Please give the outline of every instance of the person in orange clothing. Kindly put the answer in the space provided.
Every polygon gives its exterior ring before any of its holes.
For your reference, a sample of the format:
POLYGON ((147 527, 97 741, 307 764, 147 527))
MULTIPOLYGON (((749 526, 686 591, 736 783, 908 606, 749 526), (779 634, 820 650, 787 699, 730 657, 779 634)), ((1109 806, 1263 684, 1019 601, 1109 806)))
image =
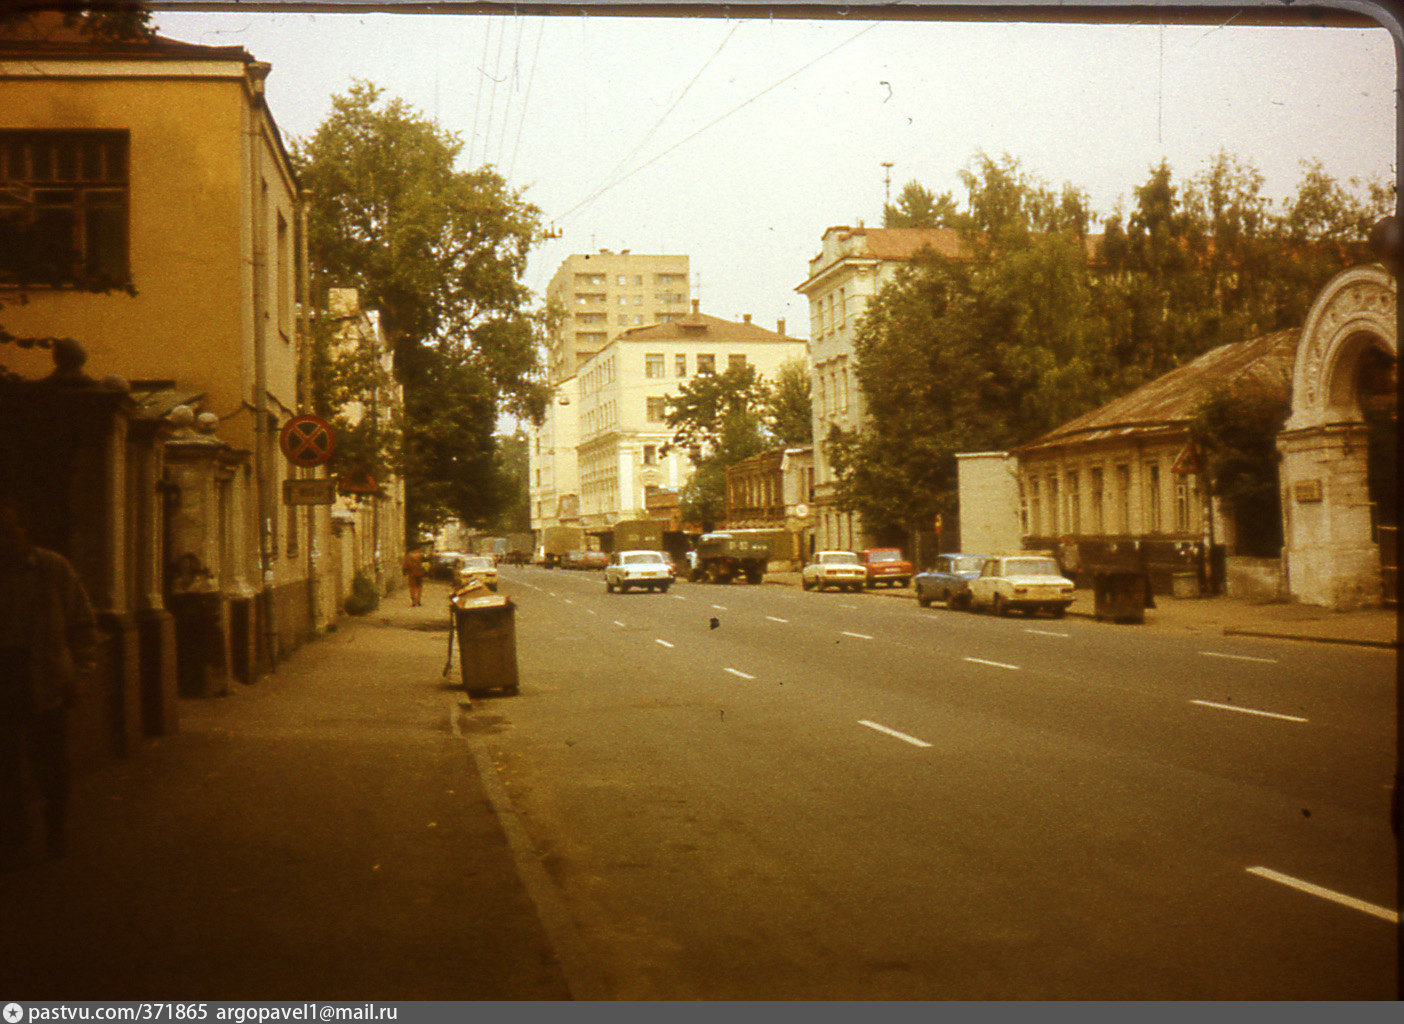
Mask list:
POLYGON ((406 553, 402 561, 402 572, 407 580, 412 606, 416 607, 421 605, 423 580, 427 573, 427 568, 424 561, 424 554, 422 545, 417 545, 406 553))

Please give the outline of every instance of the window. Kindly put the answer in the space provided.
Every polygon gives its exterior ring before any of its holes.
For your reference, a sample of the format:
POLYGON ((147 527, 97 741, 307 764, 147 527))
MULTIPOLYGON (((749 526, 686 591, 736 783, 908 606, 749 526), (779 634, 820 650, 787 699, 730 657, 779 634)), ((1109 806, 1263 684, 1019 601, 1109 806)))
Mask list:
POLYGON ((1090 530, 1092 534, 1099 535, 1103 534, 1103 492, 1104 488, 1102 467, 1095 467, 1090 470, 1090 485, 1091 491, 1089 496, 1090 530))
POLYGON ((696 357, 696 370, 698 374, 707 373, 715 373, 715 355, 708 353, 699 353, 696 357))
POLYGON ((1042 530, 1040 484, 1036 479, 1030 481, 1030 536, 1040 536, 1042 530))
POLYGON ((1148 467, 1147 480, 1148 492, 1147 501, 1149 533, 1161 533, 1160 484, 1159 466, 1153 464, 1148 467))
POLYGON ((839 326, 846 326, 846 289, 840 287, 839 291, 838 306, 839 326))
POLYGON ((642 275, 634 275, 633 282, 634 286, 639 287, 643 287, 644 279, 642 275))
POLYGON ((1059 490, 1057 476, 1049 476, 1047 481, 1048 487, 1047 491, 1049 522, 1049 531, 1048 536, 1055 537, 1060 533, 1059 498, 1059 490))
POLYGON ((665 358, 663 353, 647 353, 645 357, 645 377, 655 379, 661 379, 665 377, 665 358))
POLYGON ((686 354, 675 354, 675 376, 679 378, 683 378, 687 376, 687 359, 686 354))
POLYGON ((1078 536, 1081 532, 1081 511, 1079 487, 1080 483, 1078 471, 1068 471, 1067 476, 1067 492, 1069 527, 1071 533, 1078 536))
POLYGON ((0 281, 40 284, 122 285, 129 282, 128 247, 128 133, 121 131, 0 130, 0 281))
POLYGON ((628 325, 629 321, 629 318, 627 314, 619 314, 617 317, 617 324, 623 326, 628 325))
POLYGON ((642 458, 644 464, 651 466, 657 464, 657 446, 653 445, 644 445, 642 458))
POLYGON ((663 397, 648 397, 646 400, 646 421, 654 423, 659 423, 664 422, 666 413, 665 400, 663 397))
POLYGON ((1130 467, 1124 464, 1116 466, 1117 484, 1117 527, 1119 533, 1128 534, 1131 528, 1129 519, 1130 507, 1130 490, 1131 486, 1130 467))
POLYGON ((728 357, 728 370, 737 370, 744 369, 747 364, 747 357, 743 354, 730 354, 728 357))
MULTIPOLYGON (((617 285, 622 287, 627 285, 627 275, 619 274, 617 277, 617 285)), ((621 297, 621 303, 623 300, 621 297)))
POLYGON ((1176 474, 1175 489, 1175 530, 1180 533, 1187 533, 1191 528, 1190 522, 1191 494, 1190 476, 1186 474, 1176 474))

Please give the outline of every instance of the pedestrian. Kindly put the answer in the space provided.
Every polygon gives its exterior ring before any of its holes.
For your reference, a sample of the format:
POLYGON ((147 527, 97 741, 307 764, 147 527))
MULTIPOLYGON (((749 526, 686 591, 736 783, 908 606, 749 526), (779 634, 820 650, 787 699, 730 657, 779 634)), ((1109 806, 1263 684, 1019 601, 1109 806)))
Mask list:
POLYGON ((402 572, 407 579, 412 608, 421 605, 423 580, 427 573, 422 546, 417 544, 407 552, 402 561, 402 572))
POLYGON ((35 546, 29 539, 15 503, 0 498, 0 869, 23 867, 30 851, 30 819, 25 784, 27 766, 44 804, 45 856, 54 860, 65 855, 68 804, 71 772, 68 751, 68 711, 76 699, 80 679, 93 668, 97 641, 95 618, 87 595, 72 565, 60 554, 35 546))

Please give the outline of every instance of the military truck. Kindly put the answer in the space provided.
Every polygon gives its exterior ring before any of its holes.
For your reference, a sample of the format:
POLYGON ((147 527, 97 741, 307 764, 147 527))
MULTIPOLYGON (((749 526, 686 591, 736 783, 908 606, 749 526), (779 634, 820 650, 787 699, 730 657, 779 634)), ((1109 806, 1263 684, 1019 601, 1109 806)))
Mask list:
POLYGON ((647 550, 662 551, 664 547, 664 524, 661 520, 637 519, 617 521, 613 527, 613 540, 612 547, 614 551, 635 550, 647 550))
POLYGON ((583 529, 576 526, 556 526, 544 528, 542 538, 542 545, 544 553, 544 564, 549 568, 560 566, 566 555, 583 550, 585 546, 583 529))
POLYGON ((689 579, 695 583, 705 579, 720 583, 729 583, 738 576, 744 576, 747 582, 753 584, 761 584, 770 556, 770 543, 762 531, 731 531, 702 534, 689 558, 689 579))
POLYGON ((533 539, 531 533, 514 533, 507 536, 504 560, 509 564, 525 564, 530 558, 533 547, 533 539))

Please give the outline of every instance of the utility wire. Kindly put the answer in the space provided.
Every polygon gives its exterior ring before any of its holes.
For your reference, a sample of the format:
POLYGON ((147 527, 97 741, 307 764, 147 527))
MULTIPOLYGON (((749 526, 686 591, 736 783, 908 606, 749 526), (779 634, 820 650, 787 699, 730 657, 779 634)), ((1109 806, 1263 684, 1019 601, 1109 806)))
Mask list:
POLYGON ((487 124, 484 135, 484 143, 483 162, 487 164, 488 150, 492 129, 493 116, 495 111, 495 100, 498 84, 501 77, 501 69, 502 51, 505 40, 506 27, 504 18, 501 23, 499 31, 499 43, 494 60, 492 79, 493 84, 490 96, 487 124))
POLYGON ((537 39, 519 118, 519 122, 510 160, 508 166, 507 178, 510 180, 513 171, 522 134, 523 125, 530 96, 541 45, 542 36, 544 32, 545 16, 539 22, 537 39))
POLYGON ((523 32, 523 21, 520 16, 514 15, 516 34, 512 64, 512 70, 504 108, 497 150, 497 155, 494 163, 500 170, 502 162, 502 155, 505 142, 505 136, 510 119, 510 109, 519 78, 520 58, 521 45, 523 32))
MULTIPOLYGON (((482 81, 485 73, 492 21, 493 17, 489 16, 486 21, 483 51, 478 70, 473 129, 470 137, 469 166, 474 164, 473 155, 475 151, 478 135, 478 123, 481 100, 483 92, 482 81)), ((486 160, 486 148, 483 155, 486 160)))

